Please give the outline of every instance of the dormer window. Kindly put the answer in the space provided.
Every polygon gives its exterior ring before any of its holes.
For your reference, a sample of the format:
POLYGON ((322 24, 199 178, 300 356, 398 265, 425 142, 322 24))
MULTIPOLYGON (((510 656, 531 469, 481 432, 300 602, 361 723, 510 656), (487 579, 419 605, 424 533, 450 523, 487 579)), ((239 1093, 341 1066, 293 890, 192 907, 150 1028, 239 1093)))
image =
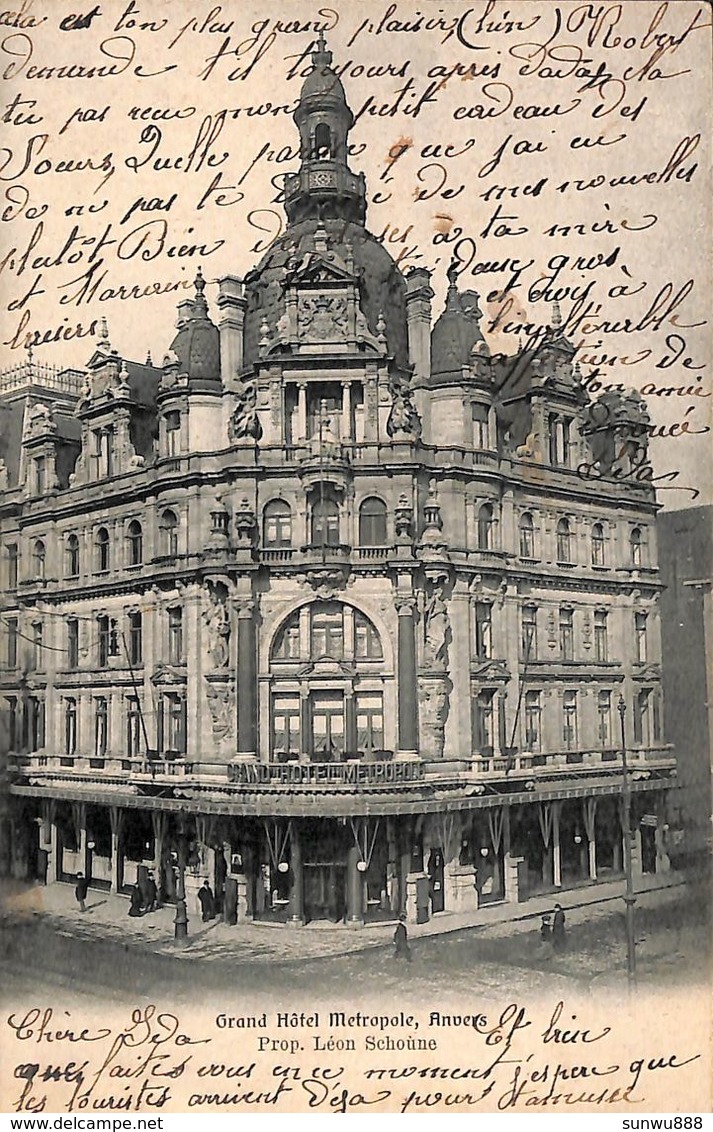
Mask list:
POLYGON ((93 457, 96 479, 108 478, 112 473, 112 436, 111 429, 105 428, 93 429, 93 457))

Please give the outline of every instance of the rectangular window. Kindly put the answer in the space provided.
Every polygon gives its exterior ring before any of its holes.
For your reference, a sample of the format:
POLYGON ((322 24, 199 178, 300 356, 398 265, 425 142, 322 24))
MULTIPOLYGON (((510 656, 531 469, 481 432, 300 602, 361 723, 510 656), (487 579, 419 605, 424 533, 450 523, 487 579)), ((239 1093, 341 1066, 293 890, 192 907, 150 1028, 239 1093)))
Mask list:
POLYGON ((337 606, 332 608, 325 606, 312 613, 312 643, 311 654, 312 658, 327 657, 335 659, 342 659, 344 650, 343 613, 342 607, 337 606))
POLYGON ((594 613, 594 649, 595 661, 598 663, 607 663, 608 657, 607 612, 599 610, 594 613))
POLYGON ((384 746, 383 698, 381 693, 363 693, 356 696, 356 711, 357 747, 359 751, 367 751, 382 750, 384 746))
POLYGON ((176 665, 182 664, 184 660, 183 641, 183 611, 181 607, 175 607, 168 610, 168 656, 169 664, 176 665))
POLYGON ((634 696, 634 742, 637 744, 648 745, 650 740, 649 725, 649 703, 650 689, 643 689, 634 696))
POLYGON ((180 431, 181 423, 179 411, 171 411, 166 414, 166 452, 169 457, 178 457, 180 454, 180 431))
POLYGON ((94 456, 95 478, 100 479, 109 477, 112 473, 112 434, 110 429, 101 428, 93 430, 94 456))
POLYGON ((71 669, 76 669, 79 665, 79 622, 77 618, 70 618, 67 622, 67 666, 71 669))
POLYGON ((493 712, 494 690, 486 689, 478 692, 475 703, 474 730, 474 740, 476 749, 480 755, 492 755, 494 747, 493 726, 493 712))
POLYGON ((312 693, 312 749, 316 761, 331 761, 342 754, 344 750, 344 698, 342 692, 312 693))
POLYGON ((635 660, 639 663, 645 663, 647 659, 647 614, 643 612, 636 612, 634 616, 635 638, 635 660))
POLYGON ((563 744, 566 750, 572 750, 577 748, 577 714, 576 691, 569 690, 564 692, 563 697, 563 744))
POLYGON ((18 650, 18 618, 12 617, 7 619, 6 623, 7 639, 7 648, 6 655, 8 668, 13 669, 17 668, 18 650))
POLYGON ((611 691, 600 691, 597 700, 598 726, 598 739, 602 749, 610 749, 612 745, 611 712, 611 691))
POLYGON ((659 694, 655 691, 651 697, 652 703, 652 729, 653 733, 652 737, 654 742, 659 742, 662 738, 661 715, 661 699, 659 694))
POLYGON ((164 697, 166 751, 182 755, 186 753, 186 702, 184 697, 176 694, 169 694, 164 697))
POLYGON ((489 426, 489 409, 487 405, 478 403, 472 406, 474 429, 474 447, 477 449, 487 449, 490 447, 489 426))
POLYGON ((110 620, 107 616, 103 615, 97 618, 98 634, 98 666, 104 668, 108 665, 111 652, 110 644, 111 640, 111 635, 110 620))
POLYGON ((45 744, 45 707, 44 700, 38 697, 30 696, 28 702, 29 725, 28 730, 28 735, 30 751, 34 752, 42 749, 45 744))
POLYGON ((78 743, 77 726, 77 702, 75 698, 71 697, 65 700, 65 755, 75 755, 78 743))
POLYGON ((537 691, 530 691, 525 694, 524 721, 524 749, 529 752, 538 753, 541 747, 541 693, 537 691))
POLYGON ((102 757, 106 755, 108 748, 108 699, 104 696, 100 696, 95 698, 95 737, 94 748, 96 757, 102 757))
POLYGON ((490 659, 492 655, 492 608, 491 603, 477 602, 475 608, 475 655, 477 659, 490 659))
POLYGON ((142 622, 142 616, 141 612, 135 611, 129 614, 129 656, 130 664, 134 666, 142 665, 143 661, 142 622))
POLYGON ((34 494, 39 495, 43 495, 46 490, 46 460, 45 456, 35 457, 33 462, 34 466, 34 494))
POLYGON ((20 739, 18 711, 18 705, 16 696, 8 696, 6 699, 6 712, 7 728, 6 732, 7 744, 7 750, 11 752, 16 751, 20 745, 20 739))
POLYGON ((32 624, 32 668, 36 671, 42 670, 44 665, 43 646, 43 627, 41 622, 36 622, 32 624))
POLYGON ((532 605, 523 606, 521 618, 521 659, 526 663, 537 658, 537 607, 532 605))
POLYGON ((564 661, 572 661, 574 657, 574 612, 570 609, 560 609, 559 622, 560 648, 561 659, 564 661))
POLYGON ((17 589, 18 581, 18 545, 13 543, 7 545, 6 549, 7 557, 7 580, 8 588, 12 590, 17 589))
POLYGON ((285 756, 289 754, 298 755, 301 750, 300 725, 300 697, 296 695, 285 695, 275 694, 273 698, 273 726, 272 745, 273 757, 285 756))
POLYGON ((141 753, 142 745, 142 731, 138 697, 130 695, 127 699, 127 753, 129 757, 136 757, 141 753))

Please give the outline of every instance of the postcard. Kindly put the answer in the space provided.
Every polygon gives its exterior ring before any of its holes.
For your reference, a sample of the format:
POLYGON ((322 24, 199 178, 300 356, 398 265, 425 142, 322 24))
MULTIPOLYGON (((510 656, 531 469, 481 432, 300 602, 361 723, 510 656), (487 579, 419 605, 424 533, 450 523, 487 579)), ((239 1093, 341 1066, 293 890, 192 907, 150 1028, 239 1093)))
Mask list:
POLYGON ((572 0, 364 0, 360 3, 209 0, 19 0, 0 16, 3 143, 0 156, 0 875, 2 879, 0 1109, 17 1117, 82 1116, 84 1128, 159 1126, 163 1114, 668 1113, 693 1130, 710 1109, 711 567, 711 6, 700 0, 582 3, 572 0))

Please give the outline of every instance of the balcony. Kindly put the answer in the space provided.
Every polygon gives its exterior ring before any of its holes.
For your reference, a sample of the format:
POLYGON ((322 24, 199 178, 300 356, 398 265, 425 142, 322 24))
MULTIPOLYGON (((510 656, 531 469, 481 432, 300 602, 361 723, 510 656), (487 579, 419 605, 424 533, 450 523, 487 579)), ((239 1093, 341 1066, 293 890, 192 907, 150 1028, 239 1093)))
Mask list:
POLYGON ((30 753, 10 753, 7 757, 7 767, 9 771, 26 776, 59 782, 66 781, 84 781, 102 787, 124 783, 130 780, 136 782, 162 782, 190 778, 193 774, 193 764, 185 759, 182 755, 150 758, 143 756, 126 756, 111 754, 103 756, 79 754, 71 755, 42 751, 30 753))

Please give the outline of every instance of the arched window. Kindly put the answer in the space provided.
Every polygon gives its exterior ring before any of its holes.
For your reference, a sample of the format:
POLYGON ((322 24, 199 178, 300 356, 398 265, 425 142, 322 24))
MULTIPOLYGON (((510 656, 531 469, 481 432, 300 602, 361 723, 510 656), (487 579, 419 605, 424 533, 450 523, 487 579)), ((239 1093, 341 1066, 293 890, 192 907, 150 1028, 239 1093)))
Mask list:
POLYGON ((369 497, 363 501, 359 513, 359 541, 361 546, 384 546, 387 540, 387 516, 385 503, 377 497, 369 497))
POLYGON ((484 503, 478 512, 477 531, 478 548, 482 550, 487 550, 492 548, 493 507, 488 503, 484 503))
POLYGON ((595 523, 592 528, 591 535, 591 562, 593 566, 605 566, 605 546, 604 529, 602 523, 595 523))
POLYGON ((569 520, 565 518, 558 520, 556 532, 557 548, 557 559, 559 563, 571 563, 571 533, 569 520))
POLYGON ((644 541, 642 529, 638 527, 634 527, 631 531, 630 536, 630 553, 632 566, 639 567, 643 564, 643 549, 644 541))
POLYGON ((297 610, 291 614, 276 635, 272 649, 272 658, 280 660, 292 660, 300 658, 300 610, 297 610))
POLYGON ((80 554, 79 539, 75 533, 68 535, 66 550, 67 548, 67 577, 78 577, 80 570, 80 554))
POLYGON ((374 626, 363 614, 355 610, 354 615, 354 656, 359 659, 372 659, 381 658, 383 654, 380 638, 374 626))
POLYGON ((141 564, 143 556, 143 535, 141 523, 137 520, 132 520, 129 524, 127 530, 128 554, 128 565, 133 566, 141 564))
POLYGON ((332 140, 330 128, 326 123, 319 123, 316 128, 315 132, 313 157, 317 159, 328 159, 333 156, 332 151, 332 140))
POLYGON ((535 558, 534 539, 534 523, 532 514, 529 512, 524 512, 520 518, 519 524, 520 554, 521 558, 535 558))
POLYGON ((110 557, 109 548, 109 533, 106 528, 102 527, 98 529, 96 536, 96 567, 98 572, 107 572, 109 569, 109 561, 110 557))
POLYGON ((313 506, 311 520, 311 544, 316 545, 329 545, 333 546, 339 544, 339 508, 336 500, 329 496, 317 500, 313 506))
POLYGON ((161 514, 160 526, 162 554, 167 557, 173 558, 177 557, 178 551, 178 533, 179 521, 175 511, 168 509, 161 514))
POLYGON ((44 579, 46 568, 46 550, 44 541, 38 540, 34 543, 33 552, 34 574, 37 579, 44 579))
POLYGON ((270 547, 289 547, 292 543, 292 517, 290 505, 281 499, 276 499, 269 502, 265 507, 263 514, 263 537, 264 545, 270 547))

